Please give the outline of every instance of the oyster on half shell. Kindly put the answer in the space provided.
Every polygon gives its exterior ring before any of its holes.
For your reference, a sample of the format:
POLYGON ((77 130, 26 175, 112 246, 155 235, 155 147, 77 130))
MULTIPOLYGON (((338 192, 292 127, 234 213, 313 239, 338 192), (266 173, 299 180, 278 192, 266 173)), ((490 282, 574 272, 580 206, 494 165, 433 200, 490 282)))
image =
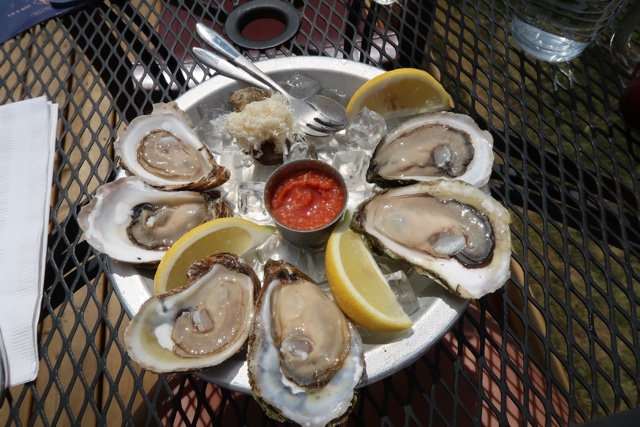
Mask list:
POLYGON ((228 253, 216 253, 192 264, 188 271, 189 280, 187 285, 150 298, 143 305, 131 321, 124 334, 124 340, 128 353, 141 367, 159 373, 199 370, 220 364, 238 352, 243 346, 250 332, 256 295, 260 287, 260 282, 254 271, 236 255, 228 253))
POLYGON ((381 191, 359 205, 352 219, 351 228, 363 235, 368 245, 394 258, 408 261, 419 273, 429 276, 454 293, 466 298, 479 298, 500 288, 510 276, 511 239, 509 226, 510 214, 499 202, 483 191, 467 183, 456 180, 439 180, 381 191))
POLYGON ((356 400, 355 388, 364 373, 364 359, 362 341, 355 327, 338 308, 310 278, 285 261, 270 260, 265 264, 264 283, 257 305, 247 353, 249 381, 254 396, 270 417, 280 421, 289 420, 305 426, 323 426, 338 423, 347 416, 356 400))
POLYGON ((375 183, 384 188, 440 179, 458 179, 480 187, 488 182, 494 160, 492 148, 493 139, 490 133, 481 130, 470 116, 448 112, 435 112, 414 117, 402 123, 384 137, 375 149, 366 174, 368 182, 375 183))
POLYGON ((151 114, 139 116, 131 121, 125 132, 114 143, 115 152, 120 158, 121 167, 150 185, 163 190, 187 189, 201 191, 206 191, 224 184, 231 177, 228 169, 216 163, 214 157, 193 129, 188 115, 173 102, 155 104, 151 114))
POLYGON ((95 249, 119 261, 141 264, 153 265, 159 263, 163 255, 176 240, 193 228, 212 219, 231 216, 231 208, 224 200, 211 193, 200 193, 189 191, 161 191, 147 185, 135 176, 121 178, 99 187, 91 201, 80 210, 78 221, 86 239, 95 249))

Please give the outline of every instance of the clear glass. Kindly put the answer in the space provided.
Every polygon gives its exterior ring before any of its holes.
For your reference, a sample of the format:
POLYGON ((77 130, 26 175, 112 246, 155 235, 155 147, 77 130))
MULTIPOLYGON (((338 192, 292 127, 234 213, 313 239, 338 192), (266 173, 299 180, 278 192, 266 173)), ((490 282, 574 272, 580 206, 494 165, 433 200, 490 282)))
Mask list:
POLYGON ((517 0, 512 21, 512 36, 517 43, 525 52, 538 59, 550 62, 559 62, 571 60, 581 54, 584 50, 627 2, 627 0, 561 0, 557 1, 541 0, 517 0))

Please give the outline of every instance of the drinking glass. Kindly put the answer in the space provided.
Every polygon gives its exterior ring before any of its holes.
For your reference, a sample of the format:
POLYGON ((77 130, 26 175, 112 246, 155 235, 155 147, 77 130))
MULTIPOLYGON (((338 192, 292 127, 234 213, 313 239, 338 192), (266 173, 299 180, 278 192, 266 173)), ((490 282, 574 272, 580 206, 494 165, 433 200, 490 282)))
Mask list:
POLYGON ((512 36, 519 46, 526 52, 535 58, 550 62, 559 62, 571 60, 581 54, 605 26, 607 26, 620 9, 627 4, 627 0, 517 0, 512 21, 512 36))

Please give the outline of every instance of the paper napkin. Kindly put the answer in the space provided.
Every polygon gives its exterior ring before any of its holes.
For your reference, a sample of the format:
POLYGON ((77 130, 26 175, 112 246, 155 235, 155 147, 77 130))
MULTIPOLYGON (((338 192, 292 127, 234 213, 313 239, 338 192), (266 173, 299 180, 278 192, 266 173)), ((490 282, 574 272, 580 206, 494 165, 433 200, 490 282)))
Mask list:
POLYGON ((36 331, 42 297, 47 244, 50 201, 58 112, 58 106, 41 97, 33 99, 0 106, 0 330, 6 352, 5 373, 9 387, 36 379, 39 365, 36 331))
POLYGON ((37 24, 56 16, 64 14, 82 5, 92 3, 98 0, 69 0, 65 1, 61 0, 52 1, 48 0, 0 0, 0 15, 0 43, 3 43, 18 34, 28 29, 37 24))

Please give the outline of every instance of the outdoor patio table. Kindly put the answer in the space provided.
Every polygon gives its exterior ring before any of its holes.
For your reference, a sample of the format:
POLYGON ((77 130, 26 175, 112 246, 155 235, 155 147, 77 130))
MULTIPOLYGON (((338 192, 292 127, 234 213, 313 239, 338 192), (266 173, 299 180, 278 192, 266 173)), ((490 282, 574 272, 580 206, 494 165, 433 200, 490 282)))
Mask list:
MULTIPOLYGON (((291 0, 301 24, 281 41, 248 47, 236 45, 251 60, 304 55, 344 58, 388 70, 404 67, 424 68, 437 78, 454 99, 454 110, 469 115, 493 136, 495 160, 488 189, 512 214, 512 277, 502 290, 471 303, 453 327, 417 360, 380 381, 362 388, 347 425, 413 426, 522 425, 633 425, 640 415, 640 211, 640 134, 622 120, 616 102, 629 79, 617 68, 609 50, 610 27, 576 60, 555 64, 540 62, 524 54, 511 39, 509 28, 512 5, 499 0, 401 0, 387 7, 368 0, 291 0)), ((143 370, 128 357, 122 335, 130 319, 114 289, 110 261, 87 244, 77 223, 78 211, 100 185, 114 179, 117 167, 112 144, 134 117, 149 112, 154 103, 172 101, 213 75, 194 61, 189 49, 202 45, 193 28, 203 21, 229 37, 233 2, 220 0, 105 0, 91 3, 31 28, 0 45, 0 105, 44 95, 60 106, 44 293, 38 330, 40 370, 36 381, 6 389, 0 410, 0 420, 7 425, 273 425, 250 395, 219 387, 193 374, 160 375, 143 370)), ((276 16, 265 14, 239 34, 252 41, 282 33, 276 16)))

